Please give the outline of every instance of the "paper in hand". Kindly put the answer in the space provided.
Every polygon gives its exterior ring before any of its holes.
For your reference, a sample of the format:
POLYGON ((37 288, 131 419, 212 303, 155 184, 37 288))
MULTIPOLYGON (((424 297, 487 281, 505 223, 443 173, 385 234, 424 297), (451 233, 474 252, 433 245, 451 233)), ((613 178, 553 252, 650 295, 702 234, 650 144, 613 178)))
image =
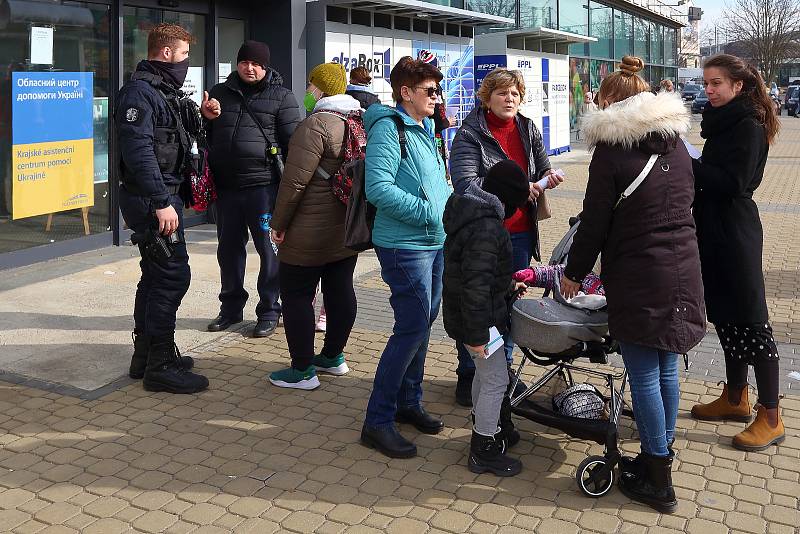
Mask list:
POLYGON ((681 138, 686 148, 688 153, 692 159, 700 160, 702 155, 701 152, 684 138, 681 138))

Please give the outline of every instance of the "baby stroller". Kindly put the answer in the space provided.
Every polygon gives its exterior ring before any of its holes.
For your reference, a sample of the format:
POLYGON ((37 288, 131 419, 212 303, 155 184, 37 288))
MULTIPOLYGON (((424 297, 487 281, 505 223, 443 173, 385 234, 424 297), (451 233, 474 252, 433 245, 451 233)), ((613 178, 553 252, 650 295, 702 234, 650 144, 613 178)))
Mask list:
MULTIPOLYGON (((511 310, 511 337, 525 355, 512 379, 511 392, 520 379, 524 367, 529 363, 550 368, 543 376, 533 381, 524 392, 511 398, 512 413, 540 424, 558 429, 575 438, 594 441, 605 446, 604 456, 590 456, 579 465, 576 475, 576 480, 581 491, 589 497, 600 497, 612 490, 614 479, 614 469, 621 456, 618 446, 618 421, 622 413, 632 416, 631 410, 624 409, 624 395, 627 384, 627 372, 624 368, 619 372, 603 372, 576 364, 578 360, 587 359, 590 364, 608 364, 607 355, 618 351, 618 346, 608 334, 608 317, 605 308, 605 297, 594 295, 580 303, 581 296, 568 302, 562 297, 558 281, 551 299, 546 291, 544 298, 515 300, 511 310), (575 386, 573 372, 602 379, 608 396, 595 389, 595 394, 600 397, 606 413, 600 418, 586 418, 586 412, 580 417, 565 415, 553 406, 544 406, 530 398, 545 388, 551 389, 559 378, 569 386, 575 386)), ((573 238, 580 224, 579 218, 573 217, 570 221, 570 229, 556 247, 550 260, 551 265, 566 263, 573 238)))

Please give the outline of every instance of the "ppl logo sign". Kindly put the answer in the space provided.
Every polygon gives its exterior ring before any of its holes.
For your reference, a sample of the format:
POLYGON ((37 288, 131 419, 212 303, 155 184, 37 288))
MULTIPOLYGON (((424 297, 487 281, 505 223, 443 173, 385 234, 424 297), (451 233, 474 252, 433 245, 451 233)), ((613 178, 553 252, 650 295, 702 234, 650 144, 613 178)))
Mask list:
POLYGON ((356 57, 351 57, 345 56, 343 52, 332 58, 330 62, 342 64, 347 72, 357 67, 363 67, 375 77, 388 79, 390 77, 391 65, 391 49, 387 49, 382 52, 373 52, 371 57, 364 53, 360 54, 356 57))

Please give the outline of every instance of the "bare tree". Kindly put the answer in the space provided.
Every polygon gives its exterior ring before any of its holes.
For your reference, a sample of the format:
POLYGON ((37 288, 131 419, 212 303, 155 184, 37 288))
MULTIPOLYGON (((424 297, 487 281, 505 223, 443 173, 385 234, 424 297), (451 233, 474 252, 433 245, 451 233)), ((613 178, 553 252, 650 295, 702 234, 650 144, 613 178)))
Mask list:
POLYGON ((800 0, 733 0, 724 11, 724 25, 730 39, 736 42, 740 50, 747 54, 760 71, 765 81, 769 83, 775 78, 779 66, 787 60, 798 56, 798 45, 797 38, 800 33, 800 0))

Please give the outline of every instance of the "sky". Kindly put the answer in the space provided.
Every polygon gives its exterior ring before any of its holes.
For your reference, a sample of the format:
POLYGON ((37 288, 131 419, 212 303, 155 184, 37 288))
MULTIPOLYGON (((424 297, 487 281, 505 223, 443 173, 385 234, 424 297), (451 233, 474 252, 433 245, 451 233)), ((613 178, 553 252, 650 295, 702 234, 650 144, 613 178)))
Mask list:
POLYGON ((700 7, 703 11, 703 15, 701 21, 701 35, 704 29, 709 30, 713 33, 714 26, 721 22, 722 11, 725 6, 725 0, 695 0, 693 6, 700 7))

